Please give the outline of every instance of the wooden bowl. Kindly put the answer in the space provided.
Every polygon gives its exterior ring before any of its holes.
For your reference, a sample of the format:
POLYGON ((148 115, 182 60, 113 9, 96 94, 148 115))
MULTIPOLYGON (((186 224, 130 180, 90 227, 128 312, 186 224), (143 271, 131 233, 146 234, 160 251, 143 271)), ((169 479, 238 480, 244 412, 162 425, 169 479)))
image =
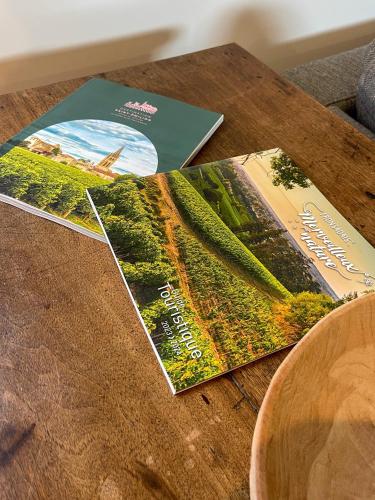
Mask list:
POLYGON ((375 497, 375 292, 341 306, 319 322, 300 342, 280 366, 271 383, 260 410, 253 439, 250 478, 251 500, 310 499, 314 500, 343 499, 371 499, 375 497))

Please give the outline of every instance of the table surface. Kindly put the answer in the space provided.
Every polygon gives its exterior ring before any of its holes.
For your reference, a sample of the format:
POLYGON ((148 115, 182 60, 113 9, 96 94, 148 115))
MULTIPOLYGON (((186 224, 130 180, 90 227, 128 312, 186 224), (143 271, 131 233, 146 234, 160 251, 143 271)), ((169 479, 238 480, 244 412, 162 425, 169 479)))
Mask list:
MULTIPOLYGON (((272 376, 288 350, 282 351, 177 396, 172 396, 146 336, 141 328, 108 247, 63 227, 0 203, 0 332, 0 496, 7 498, 206 498, 249 498, 248 478, 251 440, 257 413, 272 376)), ((375 182, 375 144, 236 45, 232 44, 175 58, 103 74, 99 76, 225 113, 225 122, 192 163, 197 164, 279 146, 294 158, 318 187, 338 209, 371 243, 375 244, 374 204, 375 182)), ((5 141, 87 80, 81 78, 0 97, 0 142, 5 141)))

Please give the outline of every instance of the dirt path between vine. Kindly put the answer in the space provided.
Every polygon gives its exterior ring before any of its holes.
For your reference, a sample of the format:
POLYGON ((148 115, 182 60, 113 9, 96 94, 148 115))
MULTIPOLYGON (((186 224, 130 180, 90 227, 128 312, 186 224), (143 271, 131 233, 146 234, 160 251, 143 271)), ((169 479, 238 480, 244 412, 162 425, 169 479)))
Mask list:
POLYGON ((210 334, 207 329, 207 324, 202 318, 194 303, 192 294, 190 288, 186 269, 182 258, 179 252, 178 245, 175 236, 175 230, 176 226, 181 226, 185 231, 194 236, 191 230, 182 219, 173 201, 165 174, 161 174, 156 177, 158 186, 161 193, 161 198, 159 203, 160 215, 164 218, 164 224, 167 242, 164 246, 178 274, 180 288, 184 296, 189 299, 189 306, 195 314, 195 321, 204 335, 211 340, 215 353, 215 357, 222 365, 223 371, 227 370, 226 360, 222 358, 216 347, 210 334))
POLYGON ((249 285, 254 287, 267 296, 272 301, 279 301, 268 290, 255 280, 251 279, 248 274, 243 271, 237 266, 205 241, 201 239, 197 233, 192 230, 188 223, 184 221, 175 205, 169 188, 167 179, 165 174, 161 174, 157 176, 158 185, 162 195, 159 206, 163 216, 167 216, 166 223, 167 240, 173 242, 170 249, 172 254, 176 254, 177 258, 174 262, 178 267, 183 269, 183 280, 190 297, 187 274, 183 263, 179 255, 178 248, 175 240, 174 231, 174 226, 179 225, 195 239, 211 254, 216 257, 221 264, 225 266, 226 269, 249 285), (170 223, 168 225, 168 216, 170 223), (162 206, 164 201, 165 207, 162 206))
MULTIPOLYGON (((265 290, 256 282, 252 280, 240 269, 227 259, 222 256, 218 251, 206 242, 202 240, 183 218, 180 214, 174 202, 168 183, 167 174, 161 174, 155 177, 160 193, 160 198, 158 202, 161 217, 164 219, 164 225, 167 242, 164 246, 178 274, 180 286, 183 295, 189 299, 189 305, 195 314, 196 322, 204 335, 213 340, 208 330, 209 321, 203 320, 194 302, 194 295, 190 289, 188 275, 184 261, 179 251, 175 233, 176 227, 180 226, 185 231, 191 236, 202 244, 203 248, 215 257, 228 271, 242 280, 246 284, 256 288, 270 299, 277 304, 278 300, 265 290)), ((217 358, 224 364, 226 364, 225 358, 223 359, 219 354, 215 346, 217 358)), ((210 300, 207 300, 203 307, 210 307, 210 300)), ((223 317, 224 323, 227 319, 223 317)))
POLYGON ((179 270, 180 284, 182 291, 186 292, 189 297, 192 297, 188 281, 186 269, 183 261, 180 255, 174 231, 176 226, 182 226, 185 230, 190 232, 180 215, 172 199, 167 180, 165 175, 161 174, 156 177, 158 186, 161 193, 161 199, 159 205, 161 215, 164 219, 165 229, 167 240, 165 247, 169 256, 173 262, 175 268, 179 270))

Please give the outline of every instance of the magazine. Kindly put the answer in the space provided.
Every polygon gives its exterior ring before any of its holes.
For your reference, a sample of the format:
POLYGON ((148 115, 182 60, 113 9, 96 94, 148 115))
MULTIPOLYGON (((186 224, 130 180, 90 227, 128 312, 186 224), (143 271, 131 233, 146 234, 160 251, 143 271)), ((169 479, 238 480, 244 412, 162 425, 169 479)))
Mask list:
POLYGON ((367 241, 349 224, 288 156, 279 149, 267 151, 145 177, 119 177, 114 183, 89 189, 90 199, 98 214, 129 292, 173 393, 179 392, 295 343, 319 320, 338 306, 362 294, 374 291, 375 271, 375 251, 367 241))
POLYGON ((98 239, 104 239, 85 192, 88 187, 109 184, 120 175, 133 175, 143 176, 184 166, 199 150, 223 121, 223 115, 209 111, 169 98, 100 79, 91 79, 70 96, 0 147, 0 200, 59 223, 98 239))

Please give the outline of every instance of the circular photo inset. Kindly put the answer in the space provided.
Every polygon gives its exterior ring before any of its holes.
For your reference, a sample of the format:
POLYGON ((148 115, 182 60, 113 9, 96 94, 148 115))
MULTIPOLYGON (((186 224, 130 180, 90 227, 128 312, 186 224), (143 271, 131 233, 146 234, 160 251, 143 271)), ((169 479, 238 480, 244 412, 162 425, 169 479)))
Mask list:
POLYGON ((128 126, 118 123, 104 120, 88 119, 86 120, 73 120, 52 125, 29 136, 23 142, 23 146, 33 152, 47 157, 59 163, 76 167, 82 170, 108 180, 114 180, 118 175, 131 174, 142 176, 154 174, 157 170, 158 160, 156 149, 150 140, 142 133, 128 126))

